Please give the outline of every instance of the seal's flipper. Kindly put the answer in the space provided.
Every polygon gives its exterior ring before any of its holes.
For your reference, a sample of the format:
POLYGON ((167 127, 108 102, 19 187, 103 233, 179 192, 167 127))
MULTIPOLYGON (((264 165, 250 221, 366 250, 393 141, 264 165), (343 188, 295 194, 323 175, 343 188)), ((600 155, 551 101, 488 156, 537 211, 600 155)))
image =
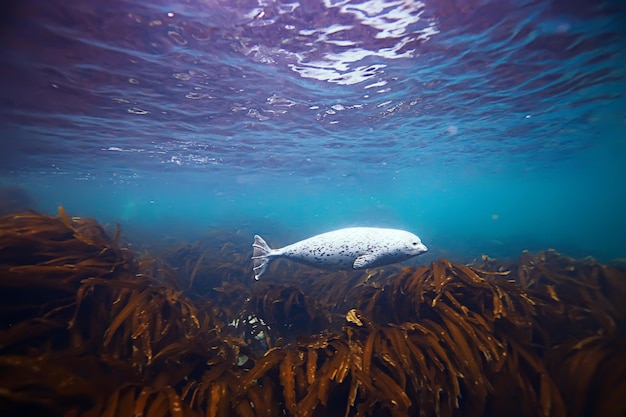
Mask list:
POLYGON ((376 252, 370 252, 356 258, 353 264, 353 269, 364 269, 372 266, 378 259, 380 254, 376 252))
POLYGON ((253 264, 253 270, 255 274, 255 279, 258 280, 260 276, 264 273, 271 259, 269 256, 272 250, 264 240, 259 235, 255 235, 253 245, 253 254, 252 258, 253 264))

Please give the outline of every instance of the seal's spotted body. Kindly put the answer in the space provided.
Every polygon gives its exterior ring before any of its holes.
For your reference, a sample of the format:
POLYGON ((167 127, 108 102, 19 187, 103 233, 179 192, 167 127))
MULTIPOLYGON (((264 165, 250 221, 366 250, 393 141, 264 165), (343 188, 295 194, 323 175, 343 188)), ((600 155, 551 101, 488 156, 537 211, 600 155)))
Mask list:
POLYGON ((284 247, 279 249, 271 249, 261 237, 256 234, 253 246, 253 256, 255 279, 259 278, 273 259, 282 257, 323 269, 340 270, 361 269, 389 264, 403 261, 427 251, 427 247, 421 243, 420 238, 410 232, 394 229, 357 227, 338 230, 318 235, 284 247))

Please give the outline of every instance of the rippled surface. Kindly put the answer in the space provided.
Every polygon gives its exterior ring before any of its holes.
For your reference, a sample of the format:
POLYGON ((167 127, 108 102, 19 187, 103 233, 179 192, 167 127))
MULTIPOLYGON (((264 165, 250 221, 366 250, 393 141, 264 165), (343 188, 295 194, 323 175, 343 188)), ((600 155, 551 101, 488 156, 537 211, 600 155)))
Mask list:
POLYGON ((28 6, 16 5, 4 29, 3 125, 28 132, 34 147, 45 155, 36 163, 45 167, 71 145, 76 154, 68 169, 87 168, 90 162, 80 158, 96 154, 111 161, 142 161, 148 169, 155 164, 200 166, 208 164, 243 169, 266 167, 279 170, 328 169, 348 158, 353 162, 409 165, 436 152, 446 161, 466 161, 477 157, 556 160, 585 148, 598 138, 570 134, 574 129, 593 129, 594 111, 624 97, 623 32, 615 6, 569 5, 565 2, 492 2, 330 1, 275 2, 269 1, 133 2, 115 1, 84 1, 80 5, 51 1, 32 2, 28 6))
MULTIPOLYGON (((428 184, 438 192, 466 187, 449 182, 470 173, 508 173, 563 169, 558 177, 567 181, 571 169, 576 178, 578 160, 588 160, 590 168, 607 166, 600 158, 624 151, 626 93, 625 12, 621 2, 543 1, 363 1, 329 0, 277 1, 263 0, 151 1, 95 0, 75 2, 51 1, 13 2, 2 20, 1 121, 2 125, 1 166, 3 176, 17 182, 49 181, 51 174, 65 178, 128 184, 155 181, 177 188, 177 180, 209 176, 249 187, 228 196, 231 206, 240 206, 257 190, 277 178, 298 178, 292 195, 319 193, 321 200, 333 195, 333 188, 362 190, 375 185, 393 204, 376 197, 371 205, 393 211, 405 201, 412 184, 428 184), (306 186, 317 179, 329 185, 330 189, 311 189, 306 186), (587 155, 601 155, 590 163, 587 155)), ((509 189, 519 198, 534 184, 509 189)), ((371 196, 361 193, 358 204, 364 211, 371 196)), ((484 198, 503 199, 477 187, 482 202, 484 198)), ((551 189, 564 189, 557 183, 533 196, 548 196, 551 189)), ((617 182, 606 187, 619 190, 623 182, 604 172, 617 182)), ((575 191, 578 177, 564 187, 575 191)), ((624 203, 619 199, 601 204, 624 203)), ((495 210, 487 208, 489 220, 495 210)), ((421 206, 413 200, 407 206, 421 206)))

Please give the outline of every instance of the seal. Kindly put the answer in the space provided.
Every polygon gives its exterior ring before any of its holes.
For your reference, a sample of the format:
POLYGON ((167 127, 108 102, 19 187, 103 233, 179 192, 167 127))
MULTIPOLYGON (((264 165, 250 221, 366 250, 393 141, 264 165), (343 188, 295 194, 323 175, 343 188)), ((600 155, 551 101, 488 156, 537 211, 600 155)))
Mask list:
POLYGON ((278 249, 273 249, 258 235, 254 235, 253 252, 253 270, 257 280, 265 271, 271 261, 277 258, 284 258, 318 268, 330 270, 341 270, 362 269, 400 262, 425 253, 428 249, 415 234, 403 230, 383 228, 361 227, 352 227, 333 231, 317 235, 278 249))

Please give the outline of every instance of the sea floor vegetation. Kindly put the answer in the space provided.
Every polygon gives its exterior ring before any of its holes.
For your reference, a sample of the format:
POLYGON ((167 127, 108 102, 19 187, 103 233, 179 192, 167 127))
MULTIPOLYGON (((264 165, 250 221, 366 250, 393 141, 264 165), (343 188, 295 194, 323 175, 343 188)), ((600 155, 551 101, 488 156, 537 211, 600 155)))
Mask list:
POLYGON ((172 247, 153 257, 126 249, 119 241, 119 227, 107 233, 94 219, 69 217, 61 207, 57 216, 23 212, 0 217, 0 414, 16 416, 160 417, 389 416, 626 416, 626 266, 618 264, 602 265, 591 259, 575 260, 549 250, 536 254, 522 253, 516 261, 503 262, 485 257, 474 265, 455 264, 443 259, 418 267, 394 266, 354 272, 326 272, 277 261, 258 283, 252 278, 250 233, 215 231, 201 241, 172 247))

